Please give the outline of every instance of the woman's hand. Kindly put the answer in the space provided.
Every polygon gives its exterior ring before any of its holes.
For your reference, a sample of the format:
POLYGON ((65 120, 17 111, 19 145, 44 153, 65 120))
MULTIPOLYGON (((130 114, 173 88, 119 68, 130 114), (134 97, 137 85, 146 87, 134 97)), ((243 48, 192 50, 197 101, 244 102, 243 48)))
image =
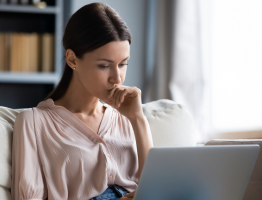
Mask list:
POLYGON ((128 193, 119 199, 120 200, 133 200, 135 194, 135 190, 134 192, 128 193))
POLYGON ((139 117, 143 116, 143 114, 141 102, 141 90, 135 87, 130 87, 121 85, 114 87, 111 91, 107 92, 109 93, 107 99, 105 100, 102 99, 104 102, 110 105, 116 109, 123 115, 127 117, 130 121, 139 117))
MULTIPOLYGON (((136 141, 137 150, 139 167, 138 170, 138 177, 139 179, 149 150, 153 147, 152 139, 150 133, 150 129, 147 125, 145 117, 144 118, 141 102, 141 92, 138 88, 134 87, 130 87, 119 85, 121 86, 117 86, 107 93, 109 93, 107 99, 103 100, 102 98, 101 100, 117 109, 120 113, 128 118, 133 128, 136 141)), ((127 196, 128 199, 133 198, 127 196)))

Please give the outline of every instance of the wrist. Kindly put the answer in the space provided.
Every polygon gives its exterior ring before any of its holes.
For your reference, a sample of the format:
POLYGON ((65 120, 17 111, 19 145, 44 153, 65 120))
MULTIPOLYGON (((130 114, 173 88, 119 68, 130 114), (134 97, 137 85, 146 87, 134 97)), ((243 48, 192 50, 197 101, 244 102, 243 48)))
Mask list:
POLYGON ((143 113, 140 114, 135 116, 133 116, 128 118, 131 123, 131 124, 135 124, 142 121, 146 121, 145 120, 143 113))

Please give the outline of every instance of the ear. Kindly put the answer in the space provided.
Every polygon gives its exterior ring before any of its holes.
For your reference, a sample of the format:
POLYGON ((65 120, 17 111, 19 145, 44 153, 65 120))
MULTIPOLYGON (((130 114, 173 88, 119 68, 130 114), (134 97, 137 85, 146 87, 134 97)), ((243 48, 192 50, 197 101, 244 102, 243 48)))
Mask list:
POLYGON ((73 69, 76 68, 76 56, 73 50, 69 49, 67 49, 66 52, 66 61, 69 66, 73 69))

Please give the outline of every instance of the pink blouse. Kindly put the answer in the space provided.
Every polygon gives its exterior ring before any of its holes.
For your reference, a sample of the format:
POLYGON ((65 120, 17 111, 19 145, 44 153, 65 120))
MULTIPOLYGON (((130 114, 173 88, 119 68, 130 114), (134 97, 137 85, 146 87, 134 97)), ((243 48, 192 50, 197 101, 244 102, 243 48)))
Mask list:
POLYGON ((111 107, 107 105, 100 127, 97 134, 76 116, 64 107, 55 105, 52 99, 48 99, 39 103, 36 107, 28 109, 18 114, 15 123, 13 136, 12 159, 12 187, 11 194, 13 200, 39 200, 48 198, 48 200, 87 200, 103 193, 110 184, 118 184, 131 192, 136 190, 138 182, 138 160, 136 142, 134 132, 131 124, 127 118, 111 107))

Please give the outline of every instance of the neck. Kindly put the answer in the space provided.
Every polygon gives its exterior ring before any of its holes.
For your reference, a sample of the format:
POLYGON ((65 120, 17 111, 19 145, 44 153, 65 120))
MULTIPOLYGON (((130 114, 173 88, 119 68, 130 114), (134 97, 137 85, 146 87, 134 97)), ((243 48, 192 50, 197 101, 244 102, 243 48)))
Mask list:
POLYGON ((56 104, 54 105, 59 105, 64 107, 73 113, 81 113, 85 114, 89 116, 98 114, 99 113, 103 112, 103 108, 102 104, 97 97, 90 95, 80 83, 78 84, 74 81, 72 76, 72 79, 68 89, 64 96, 58 100, 54 102, 56 104))

